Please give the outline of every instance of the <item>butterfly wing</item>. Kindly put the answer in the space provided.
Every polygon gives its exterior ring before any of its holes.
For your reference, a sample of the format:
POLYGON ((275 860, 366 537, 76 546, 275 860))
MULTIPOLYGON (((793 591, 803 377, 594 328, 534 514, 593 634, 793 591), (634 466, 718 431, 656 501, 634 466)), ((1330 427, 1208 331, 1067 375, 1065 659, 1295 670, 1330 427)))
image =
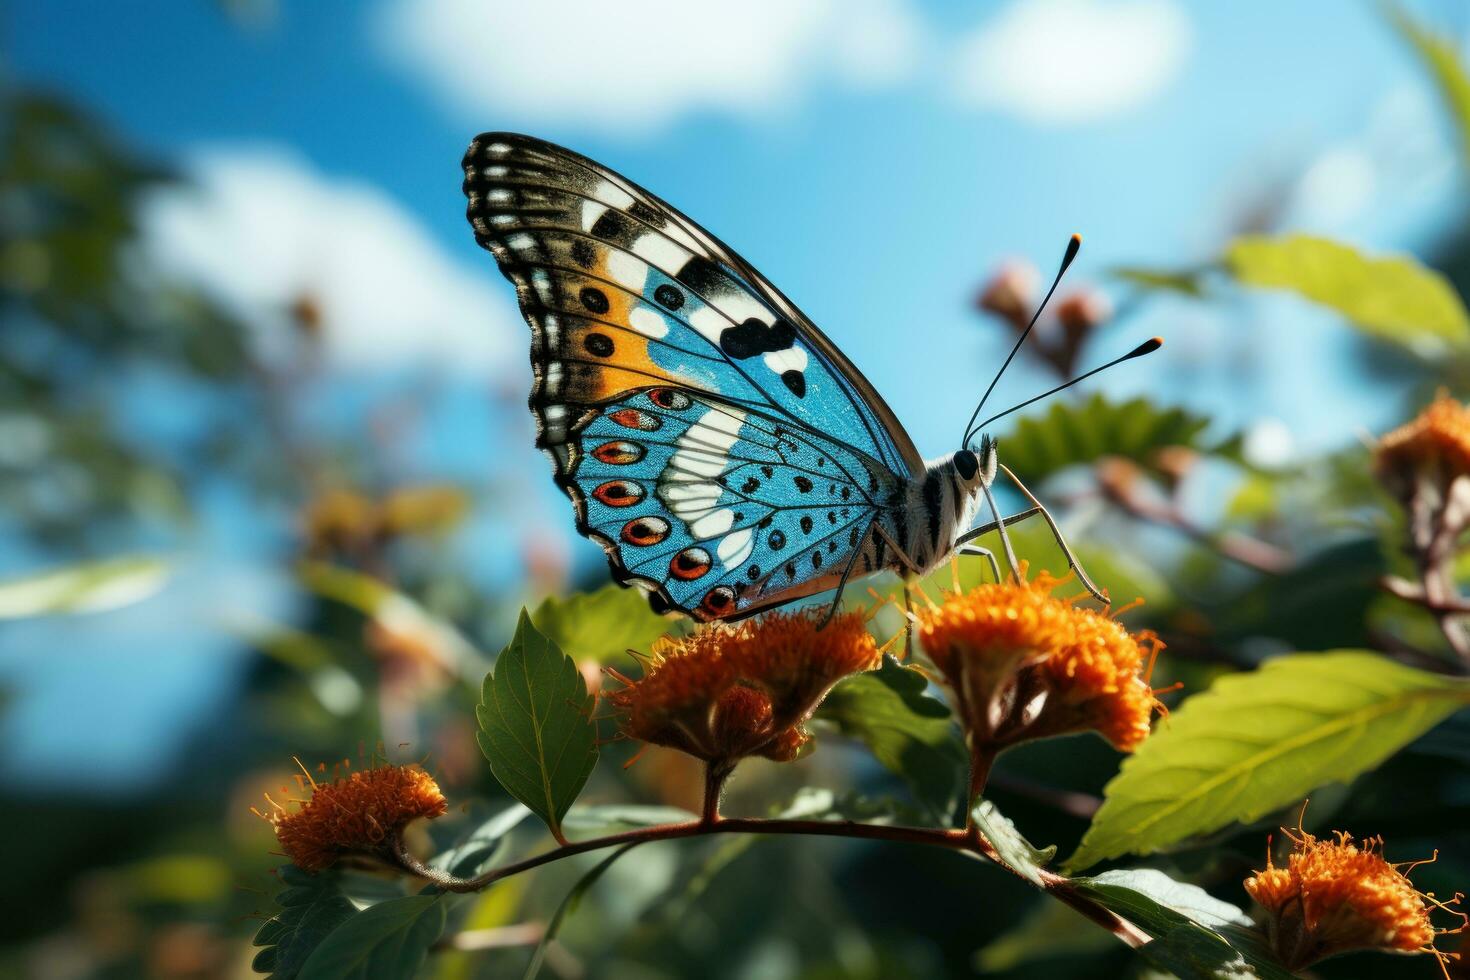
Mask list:
POLYGON ((472 142, 464 162, 468 215, 479 242, 492 252, 516 290, 533 333, 531 406, 538 422, 538 444, 553 456, 559 481, 578 507, 579 531, 602 542, 620 579, 642 582, 672 605, 704 618, 726 618, 835 585, 832 567, 857 553, 866 525, 849 546, 827 548, 855 530, 900 480, 923 470, 916 449, 871 386, 793 304, 727 247, 658 198, 590 160, 545 142, 512 134, 485 134, 472 142), (828 519, 797 478, 832 492, 847 508, 852 522, 823 540, 815 563, 787 528, 828 519), (750 465, 782 473, 757 499, 735 508, 750 465), (657 546, 633 546, 623 533, 637 519, 667 522, 657 546), (722 459, 705 458, 695 474, 677 472, 696 447, 678 445, 681 438, 724 448, 722 459), (758 531, 785 544, 763 566, 754 557, 758 531), (681 579, 675 556, 691 562, 702 554, 712 559, 702 574, 681 579), (677 510, 678 481, 693 477, 702 493, 677 510), (618 419, 658 421, 656 429, 629 428, 618 419), (613 505, 602 499, 620 486, 630 494, 613 505), (652 403, 653 395, 686 406, 677 411, 652 403), (823 473, 800 473, 802 460, 823 473))

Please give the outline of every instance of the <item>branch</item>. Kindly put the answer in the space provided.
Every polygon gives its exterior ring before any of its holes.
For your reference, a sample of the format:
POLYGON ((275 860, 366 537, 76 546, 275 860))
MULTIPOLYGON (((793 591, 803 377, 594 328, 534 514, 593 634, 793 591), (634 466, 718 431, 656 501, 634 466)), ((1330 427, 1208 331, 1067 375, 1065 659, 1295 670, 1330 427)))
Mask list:
MULTIPOLYGON (((428 866, 409 853, 401 837, 393 841, 390 855, 399 868, 426 880, 445 891, 462 893, 479 891, 498 881, 568 857, 622 845, 725 834, 820 836, 886 841, 939 847, 981 858, 1007 868, 991 844, 972 830, 880 825, 843 821, 784 819, 720 818, 713 822, 701 820, 641 828, 570 843, 470 878, 458 878, 428 866)), ((1077 892, 1068 878, 1042 870, 1040 888, 1109 931, 1134 949, 1149 941, 1150 937, 1131 923, 1077 892)))

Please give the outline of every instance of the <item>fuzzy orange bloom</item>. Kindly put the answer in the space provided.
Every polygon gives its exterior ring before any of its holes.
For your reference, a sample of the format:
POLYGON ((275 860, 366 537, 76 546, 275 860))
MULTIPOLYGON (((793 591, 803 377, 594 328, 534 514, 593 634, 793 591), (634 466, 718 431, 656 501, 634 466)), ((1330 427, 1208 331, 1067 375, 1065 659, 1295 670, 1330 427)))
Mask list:
POLYGON ((1434 470, 1447 479, 1470 474, 1470 409, 1442 392, 1438 397, 1413 420, 1381 438, 1375 450, 1374 467, 1382 475, 1389 476, 1434 470))
POLYGON ((1144 674, 1162 644, 1151 632, 1131 634, 1110 616, 1050 595, 1059 581, 1043 572, 1033 581, 981 585, 967 593, 948 595, 942 604, 917 611, 922 644, 955 695, 957 709, 974 748, 998 749, 1026 740, 1094 729, 1121 751, 1132 751, 1148 736, 1155 699, 1144 674))
POLYGON ((1408 953, 1429 952, 1444 960, 1445 955, 1434 948, 1435 936, 1456 930, 1436 929, 1430 918, 1430 907, 1443 908, 1457 904, 1459 896, 1444 904, 1415 888, 1403 872, 1382 858, 1382 838, 1370 838, 1357 845, 1346 832, 1338 832, 1335 840, 1321 840, 1302 830, 1298 836, 1285 831, 1294 846, 1285 868, 1275 867, 1268 853, 1267 868, 1244 881, 1245 890, 1268 913, 1268 938, 1286 968, 1295 971, 1333 955, 1354 949, 1375 949, 1408 953))
POLYGON ((294 811, 272 801, 273 811, 263 815, 274 827, 279 844, 297 867, 313 872, 325 869, 346 853, 387 853, 404 827, 416 817, 436 818, 447 811, 447 802, 433 778, 417 765, 382 765, 327 782, 318 782, 308 775, 302 783, 311 787, 308 799, 289 801, 298 804, 294 811))
POLYGON ((882 658, 861 613, 840 614, 819 630, 825 611, 819 610, 774 613, 738 624, 710 623, 685 638, 664 637, 655 643, 643 676, 637 680, 615 675, 625 686, 606 695, 618 713, 622 732, 635 739, 677 749, 710 763, 730 765, 742 757, 758 755, 784 762, 794 759, 811 738, 804 725, 833 685, 846 676, 877 667, 882 658))

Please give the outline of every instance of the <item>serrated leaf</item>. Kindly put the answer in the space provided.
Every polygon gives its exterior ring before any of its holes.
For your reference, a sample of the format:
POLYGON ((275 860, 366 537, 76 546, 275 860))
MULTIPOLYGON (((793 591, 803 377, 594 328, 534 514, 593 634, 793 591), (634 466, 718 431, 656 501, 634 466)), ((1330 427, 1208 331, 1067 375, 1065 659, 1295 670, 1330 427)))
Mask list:
POLYGON ((1439 273, 1406 256, 1370 258, 1345 245, 1303 234, 1278 237, 1246 236, 1235 240, 1226 251, 1226 268, 1241 284, 1259 288, 1285 289, 1337 311, 1364 332, 1427 354, 1470 344, 1470 316, 1450 283, 1439 273))
POLYGON ((544 820, 556 836, 561 835, 561 821, 589 777, 597 758, 596 727, 591 717, 594 702, 575 663, 533 625, 523 609, 514 637, 483 681, 481 702, 475 711, 480 730, 476 737, 498 781, 516 798, 544 820))
POLYGON ((526 807, 519 803, 496 814, 483 822, 466 838, 435 855, 429 865, 457 877, 471 877, 477 874, 497 853, 506 836, 532 812, 526 807))
POLYGON ((816 716, 836 725, 841 733, 864 743, 880 763, 908 783, 917 801, 940 818, 952 813, 964 777, 967 755, 947 704, 926 694, 928 680, 917 671, 900 665, 891 655, 885 655, 881 669, 851 677, 834 686, 816 716))
POLYGON ((1413 48, 1431 75, 1449 112, 1460 137, 1462 162, 1470 162, 1470 78, 1459 56, 1456 41, 1435 34, 1416 21, 1401 4, 1385 0, 1383 7, 1391 23, 1413 48))
POLYGON ((532 623, 566 653, 578 661, 591 660, 600 664, 615 663, 625 659, 629 650, 645 652, 656 639, 677 628, 677 623, 653 612, 645 595, 639 591, 610 583, 592 592, 577 593, 565 599, 549 597, 531 614, 532 623))
POLYGON ((1141 928, 1155 940, 1140 950, 1144 958, 1186 980, 1288 980, 1293 976, 1277 963, 1262 937, 1238 908, 1210 896, 1199 887, 1171 880, 1160 871, 1137 869, 1072 880, 1076 890, 1141 928))
POLYGON ((301 968, 301 980, 349 980, 385 977, 414 977, 430 949, 443 933, 446 920, 446 901, 444 896, 422 894, 389 900, 365 909, 340 924, 313 951, 301 968))
POLYGON ((1321 654, 1294 654, 1271 660, 1256 671, 1222 677, 1207 691, 1185 700, 1123 766, 1104 791, 1105 801, 1068 865, 1075 870, 1125 853, 1148 854, 1236 821, 1251 821, 1296 801, 1327 782, 1344 782, 1372 769, 1470 700, 1470 683, 1407 667, 1368 652, 1339 651, 1321 654))
POLYGON ((1023 877, 1039 885, 1044 883, 1040 872, 1054 856, 1057 850, 1055 845, 1044 848, 1036 848, 1020 833, 1011 820, 1003 815, 989 800, 980 799, 972 809, 972 819, 980 832, 995 850, 1001 863, 1023 877))
POLYGON ((91 613, 109 611, 141 601, 157 593, 166 583, 170 567, 169 562, 153 557, 127 557, 79 564, 0 581, 0 620, 49 615, 91 613))
POLYGON ((253 939, 253 945, 263 947, 252 962, 252 970, 268 974, 275 980, 292 980, 300 973, 302 966, 319 943, 342 923, 357 913, 357 909, 339 888, 337 876, 331 872, 313 875, 288 864, 279 870, 278 875, 285 888, 274 898, 281 911, 262 925, 253 939))
POLYGON ((596 865, 577 881, 555 911, 533 952, 531 960, 522 980, 533 980, 539 973, 548 947, 556 937, 566 917, 574 911, 587 891, 616 861, 641 842, 633 842, 620 847, 596 865))
POLYGON ((1201 438, 1210 420, 1178 408, 1162 408, 1142 397, 1118 404, 1097 393, 1082 403, 1055 402, 1044 415, 1023 417, 1011 433, 998 439, 999 458, 1027 483, 1037 483, 1070 466, 1092 462, 1104 456, 1121 456, 1147 468, 1157 450, 1173 446, 1186 446, 1202 452, 1211 451, 1201 438))

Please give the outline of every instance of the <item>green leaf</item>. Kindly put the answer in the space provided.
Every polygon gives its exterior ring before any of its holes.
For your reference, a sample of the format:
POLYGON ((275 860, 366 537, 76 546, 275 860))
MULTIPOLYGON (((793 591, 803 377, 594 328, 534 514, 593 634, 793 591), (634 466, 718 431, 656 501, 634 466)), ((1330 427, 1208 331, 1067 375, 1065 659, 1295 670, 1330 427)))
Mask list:
POLYGON ((543 819, 557 837, 561 836, 561 821, 589 777, 597 759, 596 726, 592 719, 593 700, 575 663, 535 627, 523 609, 514 637, 483 681, 481 704, 475 709, 479 725, 478 742, 501 786, 543 819))
POLYGON ((1254 978, 1261 980, 1288 980, 1293 976, 1274 959, 1262 936, 1251 927, 1248 918, 1236 907, 1213 897, 1197 886, 1179 882, 1152 868, 1110 872, 1090 878, 1073 879, 1076 890, 1141 928, 1155 939, 1140 950, 1144 958, 1186 980, 1218 980, 1254 978))
POLYGON ((445 896, 420 894, 386 901, 359 912, 339 925, 316 948, 302 966, 300 976, 305 980, 346 980, 350 978, 411 977, 416 975, 430 948, 442 935, 446 920, 445 896))
POLYGON ((477 874, 497 853, 506 836, 532 812, 527 807, 518 803, 487 819, 467 837, 455 845, 436 854, 429 865, 458 877, 471 877, 477 874))
MULTIPOLYGON (((1075 879, 1073 883, 1085 883, 1089 888, 1116 896, 1108 907, 1124 915, 1122 907, 1115 907, 1122 899, 1120 889, 1126 889, 1129 894, 1143 897, 1153 904, 1172 910, 1206 928, 1216 929, 1231 925, 1249 928, 1252 924, 1248 916, 1237 906, 1216 898, 1199 886, 1175 880, 1161 870, 1149 868, 1111 870, 1085 879, 1075 879)), ((1147 929, 1150 922, 1157 924, 1160 920, 1155 918, 1145 922, 1129 914, 1130 920, 1147 929)), ((1172 920, 1165 923, 1166 928, 1175 924, 1172 920)), ((1136 905, 1134 911, 1146 906, 1136 905)))
POLYGON ((1382 5, 1390 22, 1413 48, 1429 72, 1437 86, 1460 136, 1463 160, 1470 163, 1470 79, 1459 57, 1456 43, 1452 39, 1435 34, 1416 21, 1401 4, 1386 0, 1382 5))
POLYGON ((80 564, 0 581, 0 620, 48 615, 102 612, 139 602, 157 593, 166 583, 170 563, 155 557, 126 557, 80 564))
POLYGON ((882 765, 905 780, 919 802, 935 815, 950 815, 958 796, 968 757, 947 705, 925 693, 929 682, 919 671, 902 666, 890 655, 886 655, 879 670, 850 677, 832 688, 816 717, 834 723, 842 734, 863 742, 882 765))
POLYGON ((1443 276, 1408 257, 1368 258, 1348 246, 1300 234, 1280 237, 1246 236, 1235 240, 1227 250, 1226 266, 1241 284, 1252 287, 1286 289, 1339 312, 1364 332, 1428 355, 1452 346, 1463 346, 1470 342, 1470 316, 1452 286, 1443 276))
POLYGON ((586 831, 604 831, 611 828, 621 827, 630 828, 694 822, 699 819, 697 815, 681 808, 669 806, 620 804, 573 807, 564 817, 564 828, 586 831))
POLYGON ((1121 456, 1147 468, 1156 450, 1171 446, 1187 446, 1207 453, 1211 449, 1200 439, 1210 420, 1178 408, 1161 408, 1142 397, 1118 404, 1097 393, 1083 402, 1056 401, 1045 415, 1022 417, 1011 434, 998 440, 999 458, 1027 483, 1035 484, 1070 466, 1092 462, 1104 456, 1121 456))
POLYGON ((537 945, 522 980, 533 980, 539 974, 547 949, 558 933, 566 917, 576 909, 584 895, 612 864, 640 843, 635 841, 620 847, 590 870, 575 884, 562 901, 549 921, 537 945))
POLYGON ((1256 671, 1222 677, 1208 691, 1185 700, 1123 766, 1104 791, 1105 801, 1068 865, 1075 870, 1124 853, 1149 854, 1236 821, 1251 821, 1298 800, 1325 783, 1348 780, 1370 770, 1470 700, 1470 683, 1417 670, 1366 652, 1342 651, 1320 654, 1295 654, 1273 659, 1256 671))
POLYGON ((1141 267, 1117 267, 1109 271, 1112 276, 1134 286, 1149 290, 1173 292, 1196 298, 1202 297, 1205 293, 1204 284, 1205 269, 1153 269, 1141 267))
POLYGON ((312 951, 339 925, 357 913, 356 907, 340 890, 337 877, 333 872, 313 875, 287 864, 277 873, 285 888, 274 897, 281 911, 262 925, 254 937, 253 945, 263 947, 253 960, 252 967, 256 972, 267 973, 275 980, 293 980, 312 951))
POLYGON ((1019 833, 1013 822, 1006 817, 988 800, 980 799, 972 810, 972 817, 977 828, 995 850, 1001 863, 1029 881, 1041 885, 1043 880, 1040 872, 1056 853, 1055 845, 1037 849, 1019 833))
POLYGON ((600 664, 615 663, 630 650, 646 651, 655 640, 678 627, 678 623, 653 612, 645 595, 638 590, 609 583, 594 591, 575 594, 565 599, 549 597, 531 614, 532 624, 576 661, 591 660, 600 664))

